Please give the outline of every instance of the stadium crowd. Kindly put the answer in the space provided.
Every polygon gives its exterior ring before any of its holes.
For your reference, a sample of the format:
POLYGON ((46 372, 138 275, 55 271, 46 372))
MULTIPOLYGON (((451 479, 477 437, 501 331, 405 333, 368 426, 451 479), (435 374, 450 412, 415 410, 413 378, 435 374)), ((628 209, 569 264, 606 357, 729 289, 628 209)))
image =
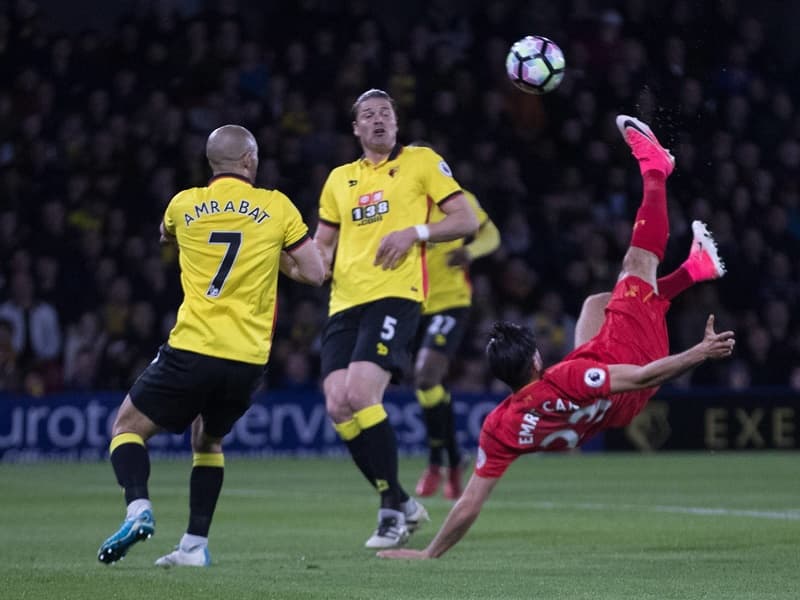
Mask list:
MULTIPOLYGON (((225 123, 239 123, 255 133, 262 154, 258 184, 286 192, 314 228, 321 186, 331 167, 350 161, 359 153, 346 116, 356 95, 372 86, 385 89, 397 100, 403 143, 425 138, 447 159, 461 184, 475 193, 502 232, 501 250, 473 264, 474 306, 471 328, 452 374, 451 389, 482 392, 493 387, 481 352, 493 321, 502 318, 533 325, 547 365, 569 352, 577 313, 586 294, 611 289, 640 196, 639 177, 614 126, 614 115, 625 111, 653 124, 677 158, 678 168, 670 180, 671 239, 664 272, 680 263, 688 252, 693 218, 708 222, 730 271, 719 283, 695 288, 675 301, 669 320, 674 348, 692 345, 709 311, 722 328, 739 332, 735 360, 703 367, 677 383, 741 388, 758 385, 800 386, 800 116, 795 62, 766 35, 766 23, 743 1, 608 2, 495 0, 469 3, 432 0, 382 15, 364 1, 299 1, 261 9, 234 2, 142 2, 108 28, 75 32, 55 28, 35 0, 0 2, 0 73, 6 83, 0 90, 0 391, 21 391, 35 395, 57 390, 126 389, 166 338, 181 299, 175 250, 158 244, 158 226, 165 206, 176 191, 208 181, 203 147, 209 131, 225 123), (542 98, 522 93, 508 82, 503 65, 510 43, 528 33, 546 35, 563 47, 568 71, 559 90, 542 98)), ((327 293, 282 279, 278 326, 270 367, 270 387, 318 387, 318 339, 327 306, 327 293)))

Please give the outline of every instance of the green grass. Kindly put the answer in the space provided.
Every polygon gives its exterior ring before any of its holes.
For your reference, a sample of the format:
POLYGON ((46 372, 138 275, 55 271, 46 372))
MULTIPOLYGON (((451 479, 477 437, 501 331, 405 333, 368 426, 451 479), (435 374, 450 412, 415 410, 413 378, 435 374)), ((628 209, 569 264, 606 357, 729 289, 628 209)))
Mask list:
MULTIPOLYGON (((6 599, 265 599, 518 599, 797 599, 800 595, 800 457, 795 453, 588 455, 526 457, 512 466, 467 537, 439 561, 384 562, 362 547, 374 524, 376 500, 352 464, 342 459, 228 459, 225 485, 211 534, 212 568, 160 570, 151 565, 155 558, 171 550, 184 530, 187 518, 189 461, 154 461, 150 488, 157 518, 157 536, 134 547, 124 561, 109 567, 96 562, 97 545, 117 527, 123 515, 123 500, 108 464, 60 464, 0 465, 0 597, 6 599), (702 509, 724 509, 712 514, 702 509)), ((434 522, 414 536, 409 545, 420 548, 431 539, 450 506, 439 497, 426 502, 434 522)), ((421 468, 420 460, 404 460, 400 469, 408 489, 421 468)))

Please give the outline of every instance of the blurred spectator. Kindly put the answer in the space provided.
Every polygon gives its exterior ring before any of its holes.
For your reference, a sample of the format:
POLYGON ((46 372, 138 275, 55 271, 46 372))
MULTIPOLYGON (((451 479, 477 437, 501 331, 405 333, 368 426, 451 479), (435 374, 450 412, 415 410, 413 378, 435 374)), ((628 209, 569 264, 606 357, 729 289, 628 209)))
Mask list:
POLYGON ((111 282, 110 287, 107 291, 107 300, 102 311, 104 330, 112 337, 120 337, 124 335, 128 327, 128 321, 130 316, 131 308, 130 304, 132 291, 129 280, 123 276, 117 276, 111 282))
POLYGON ((283 362, 284 366, 282 376, 274 387, 295 391, 312 391, 318 389, 318 377, 314 373, 309 356, 308 351, 294 350, 285 355, 283 362))
POLYGON ((68 325, 64 352, 64 376, 65 382, 69 386, 71 382, 77 379, 86 380, 89 365, 96 371, 98 364, 107 340, 107 333, 102 329, 100 319, 95 311, 88 311, 82 314, 78 322, 68 325), (79 370, 82 371, 80 375, 76 375, 79 370), (81 362, 79 366, 79 353, 81 362))
POLYGON ((12 325, 11 342, 20 368, 24 372, 31 368, 56 359, 60 356, 62 336, 57 312, 52 305, 36 298, 33 279, 27 272, 17 272, 12 276, 10 288, 10 299, 0 305, 0 317, 12 325))
POLYGON ((70 370, 64 374, 64 385, 65 389, 73 391, 91 391, 97 388, 98 380, 98 369, 97 358, 92 348, 88 346, 80 346, 74 350, 71 362, 70 370))
POLYGON ((545 364, 553 364, 569 353, 573 349, 576 320, 564 312, 563 300, 557 292, 549 291, 544 294, 540 303, 540 309, 534 313, 529 325, 535 334, 537 346, 545 364))
POLYGON ((12 322, 4 318, 0 318, 0 392, 15 392, 19 391, 20 381, 20 373, 17 365, 16 356, 12 341, 13 333, 13 327, 12 322))

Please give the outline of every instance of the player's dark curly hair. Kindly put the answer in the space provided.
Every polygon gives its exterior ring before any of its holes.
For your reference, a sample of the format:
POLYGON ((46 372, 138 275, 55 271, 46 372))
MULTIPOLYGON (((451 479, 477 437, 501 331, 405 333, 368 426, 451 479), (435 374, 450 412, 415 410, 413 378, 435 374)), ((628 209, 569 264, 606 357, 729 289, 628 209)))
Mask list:
POLYGON ((490 338, 486 348, 486 354, 491 371, 495 377, 507 384, 515 391, 526 385, 531 381, 534 369, 533 358, 537 350, 534 332, 528 328, 506 321, 500 321, 494 323, 490 338))
POLYGON ((386 92, 380 89, 372 88, 362 93, 356 100, 352 106, 351 113, 354 120, 357 120, 358 109, 361 103, 372 98, 381 98, 389 101, 395 113, 397 113, 397 108, 394 99, 386 92))

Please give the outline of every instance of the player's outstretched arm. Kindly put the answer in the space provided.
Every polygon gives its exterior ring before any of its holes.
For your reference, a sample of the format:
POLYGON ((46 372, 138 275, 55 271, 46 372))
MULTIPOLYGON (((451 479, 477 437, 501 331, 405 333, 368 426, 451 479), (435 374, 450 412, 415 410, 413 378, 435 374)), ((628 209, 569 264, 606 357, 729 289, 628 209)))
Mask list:
POLYGON ((479 225, 476 215, 463 193, 458 193, 439 206, 445 214, 445 218, 439 222, 402 229, 391 233, 382 238, 374 260, 374 266, 380 266, 385 270, 393 269, 400 264, 414 243, 427 241, 440 242, 458 239, 475 233, 479 225), (418 227, 422 227, 426 234, 422 237, 418 227))
POLYGON ((402 559, 423 559, 438 558, 459 541, 467 532, 478 516, 484 503, 499 479, 495 478, 486 478, 473 474, 462 495, 450 511, 441 528, 429 545, 423 550, 402 549, 381 551, 376 554, 381 558, 402 559))
POLYGON ((708 316, 703 341, 681 353, 665 357, 642 366, 630 365, 609 365, 610 387, 611 393, 617 393, 655 387, 701 364, 707 360, 729 357, 732 353, 735 344, 734 331, 727 331, 719 333, 714 332, 714 314, 708 316))
POLYGON ((326 272, 321 254, 314 240, 310 239, 288 252, 281 252, 280 267, 281 272, 295 281, 315 286, 321 286, 325 279, 326 272))

